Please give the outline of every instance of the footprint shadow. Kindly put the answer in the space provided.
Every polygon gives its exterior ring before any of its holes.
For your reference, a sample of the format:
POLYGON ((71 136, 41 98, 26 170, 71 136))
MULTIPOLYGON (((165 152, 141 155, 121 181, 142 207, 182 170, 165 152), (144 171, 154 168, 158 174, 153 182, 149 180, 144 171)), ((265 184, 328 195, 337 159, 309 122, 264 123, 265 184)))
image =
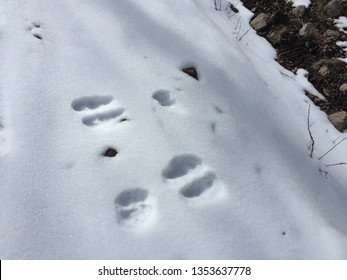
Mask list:
POLYGON ((149 194, 148 190, 140 188, 134 188, 130 189, 127 189, 122 192, 116 197, 115 202, 117 218, 117 221, 119 225, 129 228, 133 228, 144 224, 149 218, 151 214, 152 210, 152 206, 147 202, 148 200, 149 194))
POLYGON ((170 106, 171 106, 176 103, 176 100, 169 91, 165 90, 159 90, 154 93, 153 92, 152 98, 156 100, 160 105, 165 107, 170 106))
POLYGON ((103 105, 106 105, 112 102, 114 98, 111 96, 86 96, 79 98, 72 101, 71 106, 73 110, 78 111, 82 111, 86 109, 96 109, 103 105))
POLYGON ((176 157, 172 158, 168 165, 162 172, 162 176, 166 179, 175 179, 183 176, 188 174, 189 172, 202 164, 202 160, 199 157, 192 154, 183 154, 185 155, 174 156, 176 157))
POLYGON ((194 180, 190 183, 184 186, 180 191, 181 195, 187 198, 195 198, 200 196, 211 188, 214 184, 216 180, 216 174, 212 172, 208 172, 202 177, 198 178, 194 180))
POLYGON ((123 108, 119 108, 117 109, 116 109, 108 111, 101 113, 94 114, 90 116, 85 117, 82 119, 82 123, 87 126, 89 127, 93 127, 98 125, 107 121, 113 120, 120 116, 124 113, 125 110, 123 108))

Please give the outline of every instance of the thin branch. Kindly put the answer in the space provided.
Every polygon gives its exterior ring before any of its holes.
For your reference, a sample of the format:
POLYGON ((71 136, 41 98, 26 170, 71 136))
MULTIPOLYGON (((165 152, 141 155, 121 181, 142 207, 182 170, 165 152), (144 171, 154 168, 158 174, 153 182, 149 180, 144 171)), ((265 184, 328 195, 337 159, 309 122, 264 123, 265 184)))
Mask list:
POLYGON ((240 26, 236 37, 237 39, 239 35, 242 27, 242 23, 240 21, 240 26))
POLYGON ((335 144, 335 142, 341 137, 337 137, 334 141, 333 139, 333 144, 335 144))
POLYGON ((328 174, 330 174, 326 171, 321 169, 319 169, 319 172, 322 174, 324 174, 325 178, 328 178, 328 174))
POLYGON ((251 30, 251 27, 237 40, 241 41, 244 36, 251 30))
POLYGON ((237 30, 237 28, 240 22, 241 18, 240 16, 238 20, 238 21, 235 27, 235 30, 237 30))
POLYGON ((320 160, 328 154, 334 149, 337 147, 335 146, 337 146, 345 140, 347 139, 347 137, 344 138, 336 144, 324 154, 320 157, 319 156, 319 160, 320 160))
POLYGON ((347 165, 347 163, 343 162, 339 163, 331 164, 324 165, 327 167, 341 165, 347 165))
POLYGON ((310 152, 310 156, 312 159, 313 155, 314 147, 315 142, 311 132, 310 125, 310 105, 309 103, 308 113, 307 122, 307 126, 310 138, 310 144, 309 148, 310 152))
POLYGON ((293 49, 280 53, 277 54, 278 57, 291 52, 295 51, 300 49, 300 47, 298 47, 293 49))

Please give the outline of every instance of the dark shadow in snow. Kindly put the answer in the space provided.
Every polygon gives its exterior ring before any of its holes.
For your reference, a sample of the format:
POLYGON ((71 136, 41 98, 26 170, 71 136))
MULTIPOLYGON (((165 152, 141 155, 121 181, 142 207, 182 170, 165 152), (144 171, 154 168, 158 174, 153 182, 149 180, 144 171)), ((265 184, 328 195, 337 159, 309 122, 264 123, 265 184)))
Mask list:
POLYGON ((208 172, 208 173, 203 176, 203 177, 196 179, 182 188, 180 192, 184 197, 189 198, 199 197, 199 196, 212 187, 216 179, 216 175, 212 172, 208 172))
POLYGON ((162 106, 170 106, 176 103, 176 102, 175 98, 173 98, 170 92, 166 90, 158 90, 151 96, 162 106))
POLYGON ((138 188, 129 189, 125 190, 118 195, 115 201, 116 206, 117 218, 119 224, 123 226, 128 226, 133 227, 144 223, 152 212, 152 205, 145 203, 148 197, 149 193, 146 189, 138 188))
POLYGON ((109 104, 114 98, 111 96, 86 96, 79 98, 72 101, 71 106, 75 111, 81 111, 87 109, 96 109, 101 106, 109 104))
POLYGON ((122 115, 125 110, 123 108, 120 108, 112 110, 106 112, 95 114, 91 116, 84 117, 82 120, 83 124, 87 126, 92 127, 97 125, 102 122, 106 122, 106 121, 114 119, 122 115))
POLYGON ((162 176, 166 179, 173 179, 184 176, 184 175, 188 174, 190 170, 194 169, 198 166, 202 164, 202 160, 198 157, 192 154, 185 154, 183 155, 175 156, 169 163, 167 167, 162 171, 162 176))
POLYGON ((115 201, 116 204, 120 206, 127 207, 131 205, 132 204, 142 202, 146 200, 149 194, 147 190, 139 188, 132 188, 134 189, 129 189, 125 190, 118 195, 115 201))

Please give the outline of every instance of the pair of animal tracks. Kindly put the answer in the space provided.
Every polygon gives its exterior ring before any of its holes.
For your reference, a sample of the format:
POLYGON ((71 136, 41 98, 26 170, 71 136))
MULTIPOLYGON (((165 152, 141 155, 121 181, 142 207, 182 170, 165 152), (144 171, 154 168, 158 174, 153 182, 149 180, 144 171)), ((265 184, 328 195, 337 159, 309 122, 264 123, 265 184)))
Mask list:
MULTIPOLYGON (((162 177, 167 182, 177 183, 182 179, 185 183, 180 188, 179 193, 183 198, 192 202, 202 202, 208 200, 212 200, 220 188, 218 183, 216 174, 205 167, 202 161, 198 156, 191 154, 182 154, 184 155, 175 156, 162 171, 162 177)), ((120 225, 126 228, 137 228, 135 227, 146 225, 147 223, 153 215, 153 201, 148 190, 141 188, 125 189, 116 197, 115 201, 117 220, 120 225)))
POLYGON ((73 100, 71 104, 72 109, 85 115, 82 118, 82 122, 85 126, 92 127, 96 127, 102 125, 109 124, 113 124, 129 120, 125 117, 121 117, 125 111, 123 108, 115 106, 114 98, 111 96, 85 96, 80 98, 73 100))
POLYGON ((169 163, 166 168, 162 172, 162 177, 168 182, 176 184, 180 180, 182 185, 179 192, 181 196, 187 199, 197 201, 203 199, 211 199, 215 195, 219 188, 217 182, 217 177, 215 173, 211 171, 207 170, 202 161, 198 156, 191 154, 185 154, 183 155, 175 156, 169 163))
POLYGON ((38 22, 29 22, 28 25, 27 30, 31 32, 32 36, 36 38, 36 39, 43 40, 42 29, 42 24, 38 22))

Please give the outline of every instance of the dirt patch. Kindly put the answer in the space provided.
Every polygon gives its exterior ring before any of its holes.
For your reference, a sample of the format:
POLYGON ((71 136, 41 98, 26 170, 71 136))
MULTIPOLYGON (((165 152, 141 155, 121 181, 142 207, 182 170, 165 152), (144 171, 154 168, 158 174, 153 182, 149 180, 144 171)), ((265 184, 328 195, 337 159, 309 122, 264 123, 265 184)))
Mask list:
MULTIPOLYGON (((299 8, 294 9, 291 3, 284 0, 271 1, 265 0, 253 1, 255 0, 243 0, 244 5, 255 14, 254 18, 263 13, 269 15, 267 27, 258 32, 258 35, 266 38, 273 46, 277 52, 277 61, 287 69, 295 73, 298 68, 303 68, 309 71, 309 75, 308 79, 316 88, 320 92, 327 98, 326 102, 320 100, 308 92, 307 94, 313 101, 317 105, 324 111, 329 114, 343 110, 347 111, 347 95, 342 93, 339 88, 342 84, 347 82, 347 64, 337 59, 346 57, 346 54, 341 47, 336 45, 336 41, 347 41, 347 35, 337 29, 333 19, 328 17, 324 11, 324 7, 328 4, 330 0, 320 0, 312 1, 312 5, 305 9, 304 12, 299 8), (309 24, 310 30, 304 27, 309 24)), ((346 15, 347 9, 347 3, 342 3, 346 15)))

